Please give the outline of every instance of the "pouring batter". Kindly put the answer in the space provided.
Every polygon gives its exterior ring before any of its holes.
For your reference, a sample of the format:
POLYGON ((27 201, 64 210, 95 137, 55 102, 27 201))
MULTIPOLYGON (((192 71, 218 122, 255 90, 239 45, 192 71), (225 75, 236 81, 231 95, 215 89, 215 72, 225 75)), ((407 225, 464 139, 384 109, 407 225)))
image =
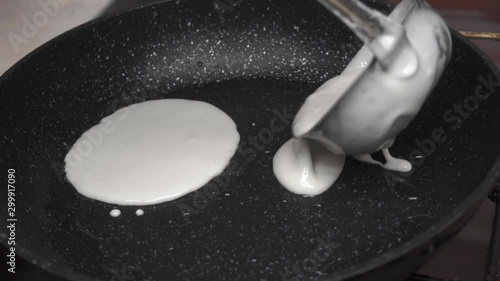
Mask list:
POLYGON ((398 133, 406 127, 418 112, 440 77, 451 54, 451 37, 443 19, 423 1, 405 0, 388 17, 404 27, 404 34, 392 33, 382 34, 361 49, 340 76, 330 79, 308 97, 295 118, 292 129, 295 139, 286 143, 278 151, 273 160, 274 173, 281 184, 294 193, 309 196, 321 194, 333 184, 342 170, 345 155, 353 155, 355 159, 372 164, 377 164, 387 169, 403 172, 410 171, 412 167, 409 161, 392 157, 388 149, 392 146, 398 133), (383 164, 373 159, 369 154, 381 150, 387 162, 383 164), (380 49, 385 43, 391 51, 389 64, 380 49), (321 155, 314 153, 320 144, 330 151, 321 155), (402 44, 393 48, 398 36, 402 44), (311 152, 307 155, 305 148, 309 148, 311 152))

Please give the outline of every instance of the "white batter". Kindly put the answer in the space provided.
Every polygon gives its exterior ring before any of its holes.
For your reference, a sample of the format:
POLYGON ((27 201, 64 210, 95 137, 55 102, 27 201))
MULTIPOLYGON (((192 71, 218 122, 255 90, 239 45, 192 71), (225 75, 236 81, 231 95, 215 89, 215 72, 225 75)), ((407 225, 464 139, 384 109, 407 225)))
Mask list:
POLYGON ((136 215, 139 216, 140 216, 144 215, 144 211, 141 209, 137 209, 136 211, 136 215))
MULTIPOLYGON (((273 159, 273 172, 280 183, 288 190, 299 195, 310 196, 318 195, 324 192, 333 185, 340 175, 343 169, 345 161, 345 155, 341 154, 334 154, 315 141, 302 138, 293 138, 285 143, 277 152, 273 159)), ((294 119, 292 131, 294 135, 303 135, 311 129, 337 101, 345 90, 352 84, 361 73, 362 68, 340 75, 329 80, 308 97, 294 119)))
POLYGON ((400 172, 407 172, 411 171, 412 167, 412 165, 409 161, 402 159, 396 158, 392 156, 387 148, 386 148, 381 149, 381 150, 383 154, 386 161, 386 163, 382 164, 382 163, 378 161, 373 159, 370 154, 361 155, 357 156, 354 156, 355 159, 362 162, 379 165, 389 170, 392 170, 400 172))
POLYGON ((240 138, 235 124, 229 116, 217 108, 205 102, 176 99, 166 99, 139 103, 120 110, 105 118, 98 124, 85 133, 74 145, 65 158, 65 167, 67 178, 82 195, 104 202, 122 205, 149 205, 172 200, 200 188, 216 176, 222 173, 237 149, 240 138), (96 138, 99 131, 102 138, 96 138))
POLYGON ((293 193, 301 194, 305 196, 314 196, 322 193, 328 189, 337 179, 342 171, 345 159, 345 155, 336 155, 329 151, 321 145, 313 141, 298 138, 294 138, 285 143, 277 152, 273 159, 273 169, 276 176, 280 183, 293 193))
POLYGON ((110 211, 110 215, 113 217, 117 217, 121 215, 121 211, 118 209, 114 209, 110 211))

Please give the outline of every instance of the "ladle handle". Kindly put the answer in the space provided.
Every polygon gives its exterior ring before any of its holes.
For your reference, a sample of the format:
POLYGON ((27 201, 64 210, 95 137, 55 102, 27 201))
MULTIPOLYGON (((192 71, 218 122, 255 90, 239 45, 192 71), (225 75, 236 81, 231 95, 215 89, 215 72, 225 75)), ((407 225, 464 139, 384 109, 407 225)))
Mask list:
MULTIPOLYGON (((358 0, 317 0, 324 6, 347 25, 364 43, 371 51, 383 68, 392 72, 398 75, 411 76, 416 70, 416 64, 411 68, 406 67, 409 62, 415 64, 416 56, 413 50, 407 41, 404 29, 400 22, 395 21, 376 10, 369 8, 358 0), (404 60, 399 59, 401 52, 405 50, 406 54, 403 58, 404 60), (410 62, 405 61, 410 59, 410 62)), ((412 1, 408 1, 403 2, 402 17, 410 10, 412 1)))
POLYGON ((355 0, 317 0, 329 10, 331 11, 349 27, 365 44, 369 45, 376 38, 383 33, 388 23, 388 19, 383 15, 377 11, 371 9, 360 2, 355 0))

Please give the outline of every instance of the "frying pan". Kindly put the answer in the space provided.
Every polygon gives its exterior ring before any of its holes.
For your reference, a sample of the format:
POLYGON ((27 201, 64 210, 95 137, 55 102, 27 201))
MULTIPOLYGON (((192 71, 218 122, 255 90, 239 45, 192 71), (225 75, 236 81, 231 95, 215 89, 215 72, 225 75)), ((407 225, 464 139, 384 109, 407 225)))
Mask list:
MULTIPOLYGON (((308 95, 324 81, 338 74, 361 45, 346 27, 313 0, 218 1, 180 0, 160 3, 89 23, 62 35, 39 48, 11 68, 0 80, 1 111, 0 116, 1 177, 7 181, 7 169, 16 169, 16 255, 50 272, 70 280, 399 280, 405 278, 441 243, 458 231, 470 217, 490 189, 500 170, 500 91, 498 87, 499 72, 481 52, 457 33, 453 33, 453 57, 443 77, 417 117, 399 136, 392 150, 394 155, 410 159, 415 169, 409 174, 396 173, 348 159, 340 179, 324 194, 309 199, 288 193, 273 176, 271 163, 274 152, 291 136, 290 127, 293 116, 308 95), (82 197, 65 178, 62 167, 65 154, 83 132, 120 107, 146 100, 180 98, 206 101, 225 111, 236 122, 241 138, 239 148, 226 171, 206 186, 175 201, 143 207, 144 216, 135 216, 136 207, 115 206, 82 197), (123 212, 116 218, 109 215, 110 210, 117 207, 123 212)), ((7 197, 2 195, 1 220, 7 220, 7 197)), ((3 246, 7 246, 9 233, 3 226, 0 233, 3 246)), ((388 6, 370 2, 371 7, 387 12, 388 6)))

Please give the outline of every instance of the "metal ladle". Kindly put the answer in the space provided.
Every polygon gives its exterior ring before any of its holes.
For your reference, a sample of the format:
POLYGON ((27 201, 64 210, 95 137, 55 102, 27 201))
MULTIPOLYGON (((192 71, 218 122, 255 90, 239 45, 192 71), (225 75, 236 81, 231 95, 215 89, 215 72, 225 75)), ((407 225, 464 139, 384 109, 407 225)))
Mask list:
POLYGON ((338 154, 355 155, 369 154, 392 145, 396 136, 405 128, 416 115, 442 74, 445 67, 451 56, 452 43, 449 31, 443 19, 423 0, 403 0, 388 17, 367 7, 356 0, 318 0, 349 27, 365 44, 345 69, 343 73, 351 72, 357 68, 364 68, 346 89, 323 117, 307 131, 299 134, 294 133, 294 137, 302 137, 319 141, 331 151, 338 154), (378 100, 381 104, 370 108, 359 102, 378 100), (391 99, 380 101, 380 93, 391 91, 391 99), (430 43, 424 46, 421 41, 430 43), (411 87, 417 83, 420 87, 411 87))
MULTIPOLYGON (((397 64, 397 53, 403 48, 411 48, 407 40, 403 26, 398 22, 384 15, 378 11, 369 8, 357 0, 317 0, 324 6, 345 23, 364 43, 372 52, 382 67, 386 70, 393 70, 394 73, 400 73, 396 67, 404 64, 397 64)), ((412 7, 411 2, 407 1, 402 3, 399 8, 400 12, 400 17, 404 17, 412 7)))

